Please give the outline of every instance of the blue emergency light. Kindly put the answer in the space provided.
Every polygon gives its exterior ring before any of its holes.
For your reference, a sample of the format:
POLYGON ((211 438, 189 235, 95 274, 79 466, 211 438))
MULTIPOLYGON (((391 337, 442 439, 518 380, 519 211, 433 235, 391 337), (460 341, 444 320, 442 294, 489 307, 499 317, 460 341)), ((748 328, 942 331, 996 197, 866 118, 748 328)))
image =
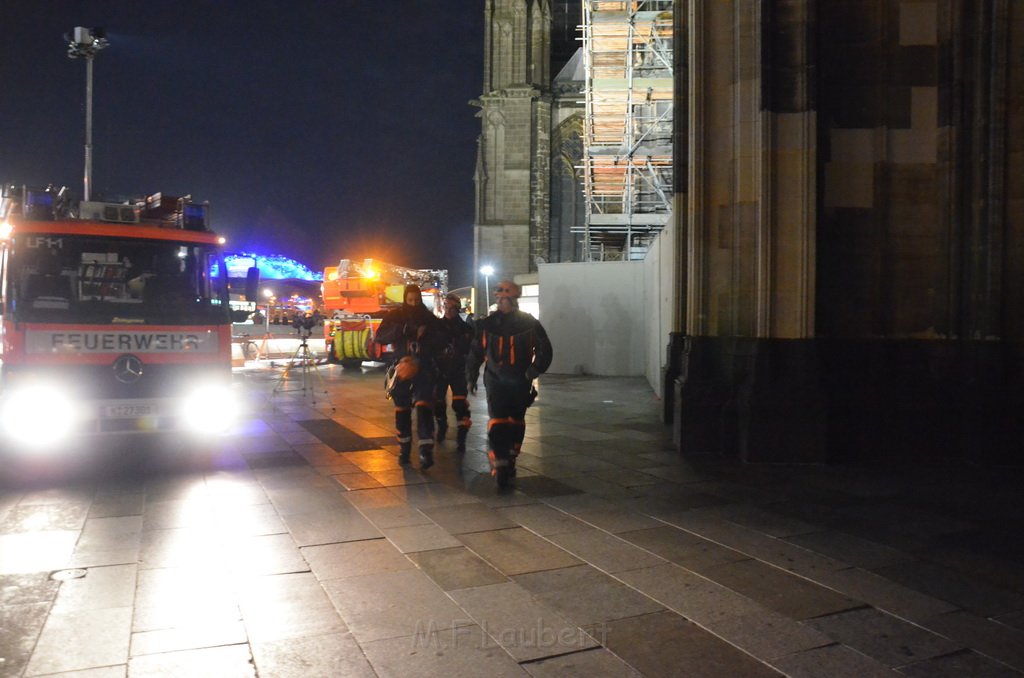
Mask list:
POLYGON ((55 196, 53 192, 27 189, 23 203, 23 216, 25 219, 40 220, 52 220, 54 217, 55 196))
POLYGON ((208 205, 195 203, 184 203, 182 210, 182 229, 192 231, 209 231, 207 217, 208 205))

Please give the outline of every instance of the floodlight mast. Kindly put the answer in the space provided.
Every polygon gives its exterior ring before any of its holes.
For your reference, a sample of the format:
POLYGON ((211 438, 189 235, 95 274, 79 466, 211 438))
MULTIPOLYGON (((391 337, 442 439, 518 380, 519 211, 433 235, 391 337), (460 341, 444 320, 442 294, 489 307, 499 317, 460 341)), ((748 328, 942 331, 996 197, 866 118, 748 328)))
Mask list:
POLYGON ((92 102, 93 80, 93 61, 97 52, 109 45, 104 28, 97 28, 75 27, 73 32, 64 35, 67 42, 68 57, 72 59, 84 58, 86 62, 86 113, 85 136, 85 153, 83 187, 83 199, 88 202, 91 198, 92 168, 92 102))

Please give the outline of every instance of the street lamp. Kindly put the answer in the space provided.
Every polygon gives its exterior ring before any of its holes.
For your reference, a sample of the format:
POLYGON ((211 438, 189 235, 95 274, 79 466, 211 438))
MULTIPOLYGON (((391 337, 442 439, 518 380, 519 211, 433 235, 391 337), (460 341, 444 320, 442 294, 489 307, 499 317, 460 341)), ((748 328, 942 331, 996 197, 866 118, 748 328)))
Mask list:
POLYGON ((104 28, 97 28, 75 27, 73 32, 64 34, 68 49, 68 57, 73 59, 84 58, 86 62, 86 112, 84 181, 83 200, 90 201, 90 195, 92 164, 92 99, 93 77, 93 60, 98 51, 109 45, 104 28))
POLYGON ((484 308, 488 310, 490 306, 489 287, 489 277, 494 274, 495 270, 493 266, 489 265, 485 265, 480 268, 480 273, 485 276, 485 301, 484 308))

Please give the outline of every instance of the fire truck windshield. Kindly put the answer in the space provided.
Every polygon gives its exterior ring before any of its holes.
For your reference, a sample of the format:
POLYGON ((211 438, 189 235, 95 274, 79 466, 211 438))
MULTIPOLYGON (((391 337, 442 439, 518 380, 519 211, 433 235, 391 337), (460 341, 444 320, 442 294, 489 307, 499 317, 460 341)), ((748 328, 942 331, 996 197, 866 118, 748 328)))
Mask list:
POLYGON ((219 250, 215 245, 168 241, 91 236, 23 234, 11 243, 7 285, 13 303, 10 310, 19 322, 109 324, 159 324, 163 325, 222 324, 229 322, 226 270, 219 250))

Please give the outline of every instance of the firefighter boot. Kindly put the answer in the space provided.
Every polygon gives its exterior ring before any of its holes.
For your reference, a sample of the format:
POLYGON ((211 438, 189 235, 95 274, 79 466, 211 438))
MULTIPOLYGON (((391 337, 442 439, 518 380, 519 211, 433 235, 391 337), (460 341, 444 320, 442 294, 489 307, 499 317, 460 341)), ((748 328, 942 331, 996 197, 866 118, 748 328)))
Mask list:
POLYGON ((516 474, 516 462, 521 450, 521 443, 519 442, 514 444, 509 456, 509 478, 514 481, 516 474))
POLYGON ((457 453, 462 454, 466 453, 466 441, 468 433, 468 428, 460 427, 457 432, 457 453))
POLYGON ((497 462, 497 466, 495 469, 495 477, 498 490, 504 490, 508 488, 512 480, 512 472, 509 460, 505 459, 499 459, 497 462))
POLYGON ((433 453, 433 445, 426 444, 428 445, 421 445, 419 449, 420 469, 425 470, 429 469, 434 464, 433 453))
POLYGON ((436 431, 436 439, 438 444, 443 443, 445 439, 447 430, 447 420, 445 419, 437 418, 435 427, 436 431))
POLYGON ((508 488, 511 479, 510 470, 510 461, 508 455, 500 451, 490 450, 488 455, 491 466, 491 474, 495 479, 499 491, 508 488))
POLYGON ((400 448, 398 460, 398 463, 403 466, 407 466, 410 464, 411 448, 411 442, 400 443, 400 448))

